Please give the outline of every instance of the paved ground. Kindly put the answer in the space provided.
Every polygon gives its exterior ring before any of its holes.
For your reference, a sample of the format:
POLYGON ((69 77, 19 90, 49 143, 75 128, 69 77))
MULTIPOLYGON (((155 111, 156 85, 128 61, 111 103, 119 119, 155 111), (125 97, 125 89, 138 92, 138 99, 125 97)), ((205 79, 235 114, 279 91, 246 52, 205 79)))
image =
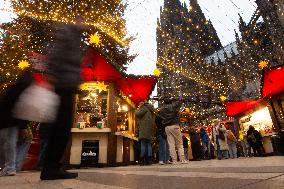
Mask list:
POLYGON ((184 189, 246 189, 284 189, 284 157, 267 157, 263 158, 242 158, 231 160, 224 160, 220 161, 216 160, 195 162, 191 162, 185 165, 167 165, 137 166, 133 166, 110 168, 99 168, 72 170, 79 173, 79 178, 73 180, 39 181, 39 172, 30 172, 20 173, 13 177, 0 177, 0 189, 88 189, 117 189, 121 188, 142 189, 184 189))

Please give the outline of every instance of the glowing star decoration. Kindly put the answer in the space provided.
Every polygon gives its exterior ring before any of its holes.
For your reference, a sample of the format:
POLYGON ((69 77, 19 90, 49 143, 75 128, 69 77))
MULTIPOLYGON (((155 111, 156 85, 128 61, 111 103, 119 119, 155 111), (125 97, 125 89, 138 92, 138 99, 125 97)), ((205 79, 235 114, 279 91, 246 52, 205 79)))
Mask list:
POLYGON ((185 112, 189 114, 190 113, 190 109, 189 108, 185 108, 185 112))
POLYGON ((89 43, 92 44, 94 44, 98 46, 101 42, 100 36, 99 36, 96 34, 92 34, 89 39, 89 43))
POLYGON ((154 73, 155 76, 158 77, 160 76, 161 72, 158 68, 156 68, 153 73, 154 73))
POLYGON ((87 90, 89 86, 88 83, 83 83, 79 86, 80 90, 87 90))
POLYGON ((220 99, 223 103, 227 98, 226 97, 222 95, 221 97, 220 95, 220 99))
POLYGON ((18 66, 21 70, 25 70, 24 69, 29 67, 30 65, 28 61, 26 60, 21 60, 18 65, 18 66))
POLYGON ((261 61, 259 64, 259 68, 262 69, 266 68, 268 65, 268 61, 264 60, 265 61, 261 61))
POLYGON ((99 90, 99 94, 101 91, 107 91, 107 85, 104 84, 104 82, 97 82, 97 89, 99 90))

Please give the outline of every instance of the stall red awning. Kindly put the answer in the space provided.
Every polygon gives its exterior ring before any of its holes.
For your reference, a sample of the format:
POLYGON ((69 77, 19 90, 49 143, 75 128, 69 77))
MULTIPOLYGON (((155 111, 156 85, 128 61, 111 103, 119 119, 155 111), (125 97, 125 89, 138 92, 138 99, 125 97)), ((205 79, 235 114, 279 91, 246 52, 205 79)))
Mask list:
POLYGON ((128 76, 129 77, 124 77, 108 62, 106 58, 93 48, 89 48, 83 58, 81 68, 82 68, 81 75, 81 79, 84 81, 110 81, 115 82, 116 85, 131 101, 137 105, 142 101, 144 101, 149 98, 150 95, 153 90, 156 83, 157 82, 156 77, 148 77, 144 76, 139 78, 128 76))
POLYGON ((157 81, 155 77, 143 77, 141 78, 123 78, 117 81, 116 84, 121 91, 122 91, 124 95, 128 96, 129 99, 137 105, 139 104, 139 102, 147 100, 149 97, 154 88, 157 81))
POLYGON ((229 102, 225 102, 226 111, 226 115, 230 117, 233 117, 239 115, 239 114, 249 110, 257 106, 262 103, 263 103, 263 100, 261 99, 259 100, 249 100, 245 101, 229 102))
POLYGON ((87 81, 95 80, 98 81, 114 81, 123 77, 121 75, 110 63, 109 64, 106 58, 99 53, 99 52, 92 48, 89 48, 83 58, 81 68, 82 66, 82 73, 81 71, 82 80, 87 81))
POLYGON ((267 71, 264 74, 264 79, 263 83, 262 94, 263 98, 270 97, 284 91, 284 66, 281 67, 267 71))

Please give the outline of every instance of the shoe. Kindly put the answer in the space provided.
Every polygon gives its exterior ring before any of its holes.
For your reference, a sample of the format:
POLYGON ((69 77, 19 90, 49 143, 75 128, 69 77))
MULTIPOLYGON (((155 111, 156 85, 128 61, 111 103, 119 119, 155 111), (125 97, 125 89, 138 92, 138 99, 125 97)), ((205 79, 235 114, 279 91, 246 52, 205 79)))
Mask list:
POLYGON ((162 165, 166 164, 162 161, 159 161, 160 166, 161 165, 162 165))
POLYGON ((152 158, 148 156, 147 155, 145 165, 152 165, 152 158))
POLYGON ((9 171, 5 170, 5 168, 1 170, 0 173, 0 177, 7 176, 15 176, 16 175, 16 171, 15 170, 11 170, 9 171))
POLYGON ((43 169, 41 173, 40 178, 42 180, 49 180, 66 179, 73 179, 78 177, 78 173, 74 173, 68 172, 64 170, 61 167, 60 169, 54 170, 47 170, 43 169))
POLYGON ((7 172, 6 176, 15 176, 16 175, 16 171, 11 171, 7 172))
POLYGON ((175 165, 179 164, 178 163, 177 161, 171 161, 170 164, 175 165))
POLYGON ((172 162, 168 160, 168 161, 165 162, 165 164, 171 164, 172 162))
POLYGON ((181 164, 188 164, 188 161, 187 160, 183 160, 182 159, 181 164))
POLYGON ((140 166, 144 166, 145 164, 145 158, 141 158, 140 161, 139 165, 140 163, 140 166))

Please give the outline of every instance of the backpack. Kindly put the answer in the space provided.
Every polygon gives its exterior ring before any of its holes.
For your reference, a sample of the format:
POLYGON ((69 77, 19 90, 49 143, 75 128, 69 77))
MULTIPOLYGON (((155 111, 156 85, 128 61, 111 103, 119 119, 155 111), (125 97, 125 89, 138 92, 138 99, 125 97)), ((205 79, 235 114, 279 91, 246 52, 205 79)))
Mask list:
POLYGON ((227 135, 227 139, 230 141, 235 141, 236 138, 235 137, 233 133, 232 132, 228 132, 227 135))

